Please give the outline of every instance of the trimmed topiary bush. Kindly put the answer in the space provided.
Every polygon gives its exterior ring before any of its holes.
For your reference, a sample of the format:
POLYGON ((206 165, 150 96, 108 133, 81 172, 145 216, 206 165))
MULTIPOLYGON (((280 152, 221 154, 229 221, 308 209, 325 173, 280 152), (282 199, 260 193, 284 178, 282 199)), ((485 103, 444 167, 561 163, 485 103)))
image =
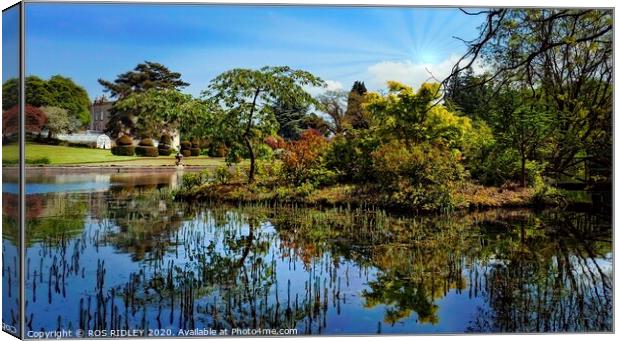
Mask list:
POLYGON ((135 147, 131 145, 118 145, 111 148, 111 151, 113 155, 126 156, 133 156, 135 153, 135 147))
POLYGON ((179 144, 181 145, 181 150, 185 150, 185 149, 189 150, 191 147, 191 143, 188 141, 183 141, 179 144))
POLYGON ((173 148, 167 145, 163 145, 161 143, 158 147, 158 151, 159 155, 164 156, 168 156, 172 154, 173 152, 173 148))
POLYGON ((183 149, 182 151, 181 149, 181 153, 184 157, 188 157, 191 156, 191 151, 188 149, 183 149))
POLYGON ((139 142, 139 146, 153 147, 154 145, 154 143, 152 139, 150 138, 144 138, 139 142))
POLYGON ((156 157, 159 155, 158 150, 159 149, 153 146, 143 146, 141 145, 137 147, 136 146, 135 151, 136 155, 140 156, 149 157, 156 157))
POLYGON ((133 140, 130 136, 126 135, 123 135, 116 140, 116 145, 119 146, 132 146, 133 144, 133 140))
POLYGON ((172 142, 172 140, 171 136, 167 134, 163 134, 160 138, 159 143, 162 144, 170 146, 172 142))
POLYGON ((200 148, 191 148, 190 150, 191 156, 199 156, 200 154, 200 148))
POLYGON ((228 153, 228 149, 225 145, 221 145, 214 149, 214 156, 219 157, 225 157, 228 153))

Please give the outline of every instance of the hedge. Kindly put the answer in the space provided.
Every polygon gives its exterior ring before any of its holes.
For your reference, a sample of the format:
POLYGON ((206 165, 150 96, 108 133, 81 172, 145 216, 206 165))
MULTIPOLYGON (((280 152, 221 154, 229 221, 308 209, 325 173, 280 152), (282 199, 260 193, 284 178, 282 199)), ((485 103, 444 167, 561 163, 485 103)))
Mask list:
POLYGON ((123 135, 116 140, 116 145, 119 146, 129 146, 133 145, 133 140, 130 136, 126 135, 123 135))
POLYGON ((113 155, 126 156, 133 156, 135 152, 135 147, 130 145, 118 145, 111 148, 111 151, 113 155))
POLYGON ((145 146, 150 147, 154 146, 154 143, 152 139, 150 138, 144 138, 139 142, 139 146, 145 146))
POLYGON ((191 148, 190 150, 191 156, 199 156, 200 154, 200 148, 191 148))
POLYGON ((182 151, 181 149, 181 154, 185 157, 190 157, 191 155, 191 151, 187 149, 183 149, 182 151))
POLYGON ((158 151, 159 155, 164 156, 168 156, 172 154, 173 150, 174 149, 169 146, 160 144, 158 147, 158 151))
POLYGON ((151 157, 156 157, 159 155, 158 150, 158 148, 151 146, 139 146, 135 148, 136 155, 140 156, 151 157))
POLYGON ((180 143, 181 147, 182 150, 186 149, 190 149, 191 147, 191 143, 188 141, 183 141, 180 143))

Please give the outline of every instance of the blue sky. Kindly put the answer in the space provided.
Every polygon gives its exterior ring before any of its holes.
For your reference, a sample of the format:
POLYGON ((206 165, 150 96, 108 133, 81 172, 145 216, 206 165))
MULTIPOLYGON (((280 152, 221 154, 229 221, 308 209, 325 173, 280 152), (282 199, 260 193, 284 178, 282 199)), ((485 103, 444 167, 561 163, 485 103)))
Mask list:
POLYGON ((166 5, 94 4, 44 4, 28 3, 26 10, 26 72, 46 78, 57 73, 68 76, 87 89, 91 99, 103 93, 97 78, 113 80, 115 76, 133 68, 138 63, 146 60, 159 62, 182 74, 185 81, 192 84, 183 91, 198 96, 211 79, 226 70, 237 67, 256 68, 267 65, 286 65, 307 70, 328 81, 331 88, 349 88, 354 80, 364 80, 370 89, 381 89, 389 78, 416 86, 429 76, 426 68, 438 77, 448 72, 452 64, 464 51, 464 45, 452 36, 472 39, 482 18, 468 16, 455 9, 318 7, 166 5))
POLYGON ((19 73, 19 8, 15 6, 4 11, 2 21, 2 42, 3 46, 2 51, 2 75, 3 81, 12 78, 18 77, 19 73))

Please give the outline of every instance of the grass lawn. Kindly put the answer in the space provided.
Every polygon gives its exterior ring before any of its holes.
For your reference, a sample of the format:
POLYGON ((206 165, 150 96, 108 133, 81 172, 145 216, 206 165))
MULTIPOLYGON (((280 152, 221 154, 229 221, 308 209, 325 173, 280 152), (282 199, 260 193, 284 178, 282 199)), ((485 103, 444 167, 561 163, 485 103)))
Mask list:
MULTIPOLYGON (((71 147, 26 143, 26 157, 27 163, 45 163, 40 161, 45 158, 49 161, 48 165, 75 165, 86 164, 90 166, 107 166, 112 165, 125 166, 167 166, 174 165, 175 161, 174 156, 148 157, 124 156, 117 156, 112 154, 109 150, 71 147)), ((202 156, 200 157, 189 157, 184 159, 184 165, 201 166, 216 166, 224 163, 222 158, 213 158, 202 156)), ((16 164, 18 157, 18 145, 2 146, 2 162, 8 164, 16 164)))

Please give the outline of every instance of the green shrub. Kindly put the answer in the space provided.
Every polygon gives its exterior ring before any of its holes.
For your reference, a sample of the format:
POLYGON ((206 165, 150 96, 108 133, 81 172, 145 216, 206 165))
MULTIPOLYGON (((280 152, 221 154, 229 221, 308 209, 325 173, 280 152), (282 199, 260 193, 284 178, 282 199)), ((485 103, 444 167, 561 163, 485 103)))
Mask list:
POLYGON ((376 177, 383 186, 388 188, 393 187, 403 180, 413 184, 427 186, 436 186, 462 180, 465 176, 465 172, 460 160, 460 155, 459 151, 434 146, 427 143, 418 144, 410 147, 399 141, 393 141, 383 145, 371 154, 376 177))
POLYGON ((174 150, 173 148, 167 145, 162 145, 161 143, 158 147, 158 154, 162 156, 168 156, 172 154, 174 150))
POLYGON ((162 144, 167 145, 171 145, 172 141, 172 140, 171 136, 167 134, 163 134, 160 138, 159 143, 162 144))
POLYGON ((139 142, 139 146, 152 147, 154 146, 154 141, 150 138, 144 138, 139 142))
POLYGON ((306 197, 310 195, 315 189, 315 188, 312 183, 306 182, 296 187, 295 191, 298 196, 302 197, 306 197))
POLYGON ((218 184, 224 184, 229 183, 231 179, 232 181, 233 175, 230 171, 229 167, 224 165, 222 165, 217 167, 214 171, 213 176, 213 181, 218 184))
POLYGON ((547 162, 539 162, 531 160, 527 160, 525 165, 526 173, 526 180, 528 185, 535 187, 545 184, 543 177, 543 173, 547 165, 547 162))
POLYGON ((200 148, 190 148, 191 157, 192 156, 199 156, 200 154, 200 148))
POLYGON ((340 181, 347 182, 370 182, 374 181, 373 161, 370 154, 379 146, 376 140, 370 137, 363 137, 363 136, 347 138, 340 136, 335 139, 331 144, 330 148, 325 157, 326 167, 336 172, 340 181))
POLYGON ((456 197, 454 195, 456 187, 465 177, 466 173, 462 164, 460 151, 427 143, 421 143, 410 146, 397 140, 379 146, 371 155, 373 161, 374 175, 380 185, 384 204, 401 208, 420 210, 450 209, 455 206, 456 197))
POLYGON ((158 148, 151 146, 136 146, 135 151, 136 155, 140 156, 149 157, 156 157, 159 155, 158 150, 158 148))
POLYGON ((228 152, 228 148, 224 145, 219 145, 212 149, 212 153, 208 156, 219 157, 223 157, 227 156, 228 152))
POLYGON ((135 153, 135 147, 130 145, 122 145, 118 146, 111 147, 111 151, 113 155, 126 156, 133 156, 135 153))
MULTIPOLYGON (((27 164, 50 164, 50 162, 49 158, 45 157, 38 157, 40 158, 30 159, 26 159, 25 162, 27 164)), ((4 159, 3 162, 5 162, 4 159)), ((16 161, 15 163, 17 163, 16 161)))
POLYGON ((257 160, 258 159, 265 160, 269 160, 273 159, 274 154, 273 150, 270 146, 265 143, 261 143, 256 146, 255 151, 257 160))
POLYGON ((277 178, 282 176, 282 171, 283 163, 279 160, 274 160, 269 162, 266 161, 258 162, 257 165, 258 174, 262 174, 267 177, 272 177, 277 178))
POLYGON ((322 167, 315 168, 309 169, 308 174, 308 182, 317 187, 333 185, 337 183, 338 177, 334 171, 326 169, 322 167))
POLYGON ((500 146, 496 146, 483 160, 478 168, 474 172, 472 175, 479 180, 481 184, 488 185, 502 185, 509 181, 518 181, 520 177, 520 170, 519 153, 513 148, 503 148, 500 146))
POLYGON ((188 190, 194 187, 199 186, 203 184, 204 180, 203 174, 193 172, 195 173, 187 173, 182 176, 182 185, 181 185, 183 189, 188 190))
POLYGON ((184 157, 190 157, 191 155, 191 151, 187 149, 183 149, 182 148, 181 153, 184 157))
POLYGON ((200 148, 200 146, 198 142, 198 141, 193 140, 192 142, 191 140, 191 147, 189 148, 200 148))
POLYGON ((179 144, 181 145, 181 150, 185 150, 185 149, 189 150, 191 147, 191 142, 187 141, 183 141, 179 144))
POLYGON ((133 140, 130 136, 126 135, 123 135, 116 140, 116 145, 119 146, 129 146, 133 145, 133 140))

